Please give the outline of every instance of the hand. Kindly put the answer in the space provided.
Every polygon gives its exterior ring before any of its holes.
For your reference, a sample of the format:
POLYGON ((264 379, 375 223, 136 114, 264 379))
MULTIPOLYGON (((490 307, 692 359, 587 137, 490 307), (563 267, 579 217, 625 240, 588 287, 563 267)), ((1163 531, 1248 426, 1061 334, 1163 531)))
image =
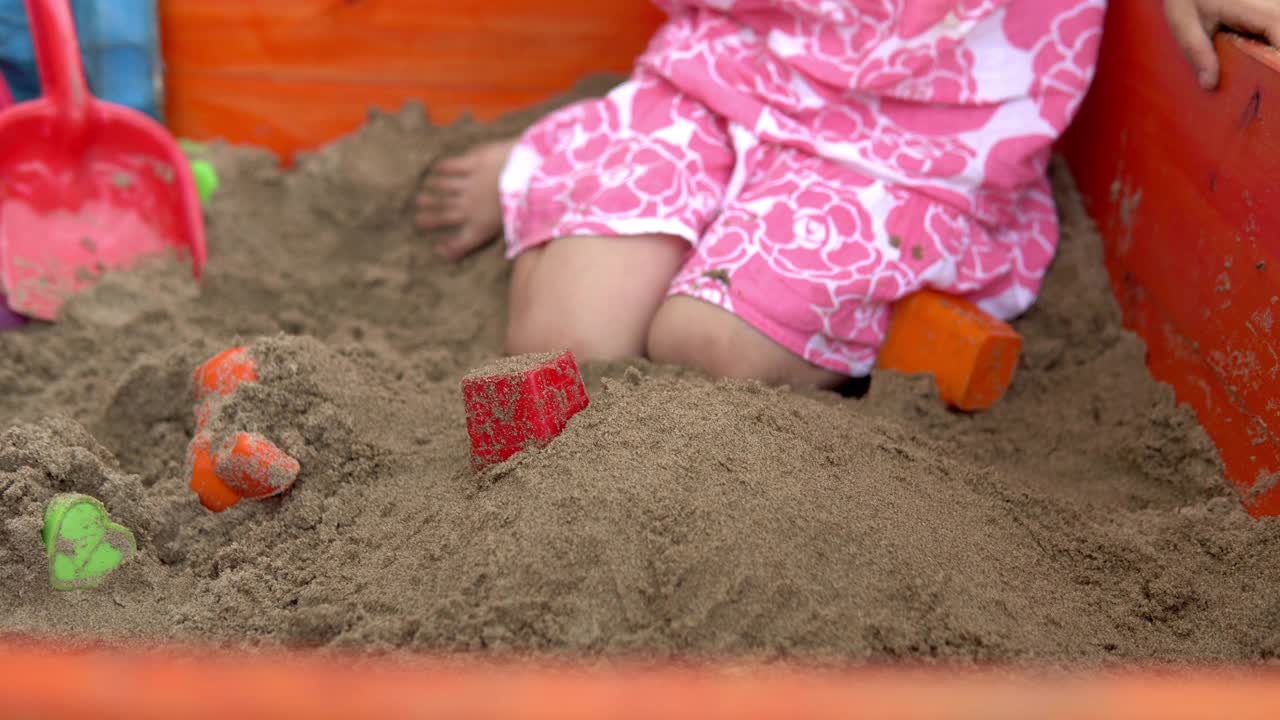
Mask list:
POLYGON ((1213 34, 1223 26, 1263 36, 1273 45, 1280 45, 1280 0, 1164 0, 1166 18, 1174 36, 1198 76, 1200 85, 1208 91, 1217 87, 1219 76, 1219 62, 1212 41, 1213 34))

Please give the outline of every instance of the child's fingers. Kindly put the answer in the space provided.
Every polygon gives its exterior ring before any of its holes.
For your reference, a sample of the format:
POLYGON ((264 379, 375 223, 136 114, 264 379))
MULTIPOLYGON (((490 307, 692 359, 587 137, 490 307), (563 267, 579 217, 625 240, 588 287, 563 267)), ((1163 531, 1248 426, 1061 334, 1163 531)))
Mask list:
POLYGON ((1232 2, 1218 2, 1218 12, 1223 23, 1238 30, 1263 35, 1272 46, 1280 46, 1280 0, 1236 0, 1232 2))
POLYGON ((443 208, 439 209, 431 209, 420 211, 416 216, 416 222, 418 227, 425 230, 431 230, 462 225, 465 219, 463 213, 455 209, 443 208))
POLYGON ((461 194, 456 192, 444 192, 426 188, 415 198, 415 206, 419 211, 436 210, 443 208, 456 206, 460 204, 461 194))
POLYGON ((456 196, 442 195, 439 193, 424 190, 415 198, 415 207, 420 211, 436 210, 445 207, 458 204, 456 196))
POLYGON ((481 245, 482 238, 475 235, 475 230, 464 228, 460 233, 452 239, 441 242, 434 247, 436 254, 448 261, 455 262, 465 257, 477 247, 481 245))
POLYGON ((427 189, 425 189, 415 198, 415 205, 419 210, 457 204, 458 198, 456 194, 442 193, 427 189))
POLYGON ((417 210, 419 214, 429 214, 438 215, 446 212, 459 210, 461 204, 452 198, 442 198, 435 197, 423 200, 420 200, 417 204, 417 210))
POLYGON ((1165 14, 1172 33, 1197 75, 1201 87, 1207 90, 1213 89, 1217 85, 1219 72, 1218 59, 1212 43, 1212 34, 1216 26, 1216 22, 1206 23, 1200 12, 1195 0, 1165 0, 1165 14))
POLYGON ((461 225, 466 218, 456 210, 425 210, 417 215, 417 224, 423 228, 438 228, 449 227, 449 225, 461 225))
POLYGON ((432 169, 431 175, 442 176, 468 176, 474 174, 475 170, 475 160, 467 155, 442 160, 437 163, 432 169))
POLYGON ((466 252, 466 244, 459 240, 442 242, 435 246, 434 251, 439 257, 451 262, 455 262, 465 256, 466 252))
POLYGON ((443 196, 454 196, 463 193, 470 184, 470 178, 459 176, 439 176, 431 175, 423 184, 423 192, 419 198, 430 195, 443 196))

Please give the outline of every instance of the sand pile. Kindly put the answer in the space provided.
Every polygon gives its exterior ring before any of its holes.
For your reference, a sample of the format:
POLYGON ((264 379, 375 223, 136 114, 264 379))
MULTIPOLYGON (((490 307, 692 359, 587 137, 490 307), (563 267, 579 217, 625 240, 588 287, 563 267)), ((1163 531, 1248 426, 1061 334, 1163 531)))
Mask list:
POLYGON ((412 107, 282 171, 263 153, 222 148, 213 152, 224 186, 210 207, 211 264, 198 296, 175 267, 161 264, 112 279, 69 306, 64 323, 0 336, 0 630, 134 641, 161 638, 267 645, 605 653, 1085 661, 1120 659, 1270 659, 1280 650, 1280 523, 1249 521, 1226 490, 1212 447, 1187 412, 1143 368, 1143 346, 1122 329, 1101 268, 1100 245, 1064 173, 1056 172, 1064 219, 1063 249, 1038 306, 1018 324, 1028 346, 1010 397, 991 413, 966 417, 944 411, 923 379, 878 374, 861 400, 712 380, 642 362, 585 367, 592 402, 556 443, 477 476, 470 471, 459 382, 465 373, 499 354, 508 270, 495 247, 455 268, 440 264, 410 226, 412 192, 430 162, 479 138, 513 132, 538 111, 486 126, 433 127, 412 107), (181 474, 194 423, 189 375, 199 362, 238 341, 252 345, 262 382, 241 388, 216 419, 226 427, 264 434, 302 462, 302 474, 290 494, 213 514, 202 510, 181 474), (44 502, 69 489, 94 495, 139 535, 140 557, 96 591, 49 591, 38 531, 44 502))

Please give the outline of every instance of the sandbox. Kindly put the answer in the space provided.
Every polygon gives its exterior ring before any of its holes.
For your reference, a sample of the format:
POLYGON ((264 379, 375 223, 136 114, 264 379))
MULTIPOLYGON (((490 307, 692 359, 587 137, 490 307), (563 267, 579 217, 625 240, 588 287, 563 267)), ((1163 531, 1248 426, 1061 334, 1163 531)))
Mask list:
POLYGON ((592 400, 555 443, 477 476, 470 469, 459 387, 464 373, 499 354, 507 269, 495 247, 455 268, 436 262, 408 219, 410 195, 430 161, 481 136, 510 132, 531 115, 490 126, 433 127, 411 106, 281 171, 264 151, 212 150, 224 187, 208 209, 212 256, 203 292, 196 294, 178 267, 158 266, 113 279, 68 306, 63 323, 0 336, 5 496, 2 598, 6 631, 147 643, 164 638, 266 646, 707 656, 905 658, 1096 663, 1119 659, 1266 659, 1276 652, 1277 636, 1264 632, 1273 606, 1257 588, 1280 581, 1271 559, 1280 527, 1248 518, 1223 481, 1215 451, 1189 411, 1145 371, 1142 344, 1122 328, 1101 264, 1101 246, 1062 168, 1055 171, 1065 223, 1061 254, 1039 304, 1018 326, 1027 339, 1023 366, 1009 395, 990 413, 963 416, 944 410, 927 379, 878 375, 863 400, 704 378, 642 363, 585 368, 592 400), (267 433, 306 468, 291 493, 209 514, 187 489, 181 461, 194 426, 190 373, 204 358, 241 342, 256 348, 264 381, 234 411, 241 430, 267 433), (97 592, 69 595, 48 591, 34 524, 47 497, 64 490, 93 494, 139 535, 140 556, 97 592))
MULTIPOLYGON (((799 665, 898 662, 1098 669, 1138 663, 1268 662, 1280 653, 1276 599, 1280 524, 1247 515, 1195 413, 1148 373, 1143 342, 1125 328, 1104 267, 1104 246, 1063 163, 1053 169, 1064 228, 1060 254, 1036 307, 1015 324, 1026 340, 1016 382, 995 409, 978 415, 947 412, 927 378, 878 373, 860 399, 722 380, 640 361, 583 367, 591 402, 554 442, 477 474, 471 467, 460 386, 464 374, 500 355, 508 269, 495 247, 454 267, 440 263, 410 225, 412 195, 430 163, 478 140, 513 134, 551 105, 483 124, 433 125, 419 106, 375 114, 364 129, 282 169, 267 151, 211 145, 223 188, 207 208, 211 260, 199 294, 175 264, 160 263, 114 277, 68 305, 63 322, 0 336, 0 637, 75 648, 102 643, 139 654, 164 641, 268 654, 284 648, 373 655, 606 661, 636 659, 799 665), (226 412, 246 431, 267 431, 303 468, 294 488, 279 497, 209 513, 187 487, 183 455, 196 427, 189 377, 199 362, 237 343, 255 348, 265 381, 226 412), (138 535, 139 557, 91 592, 61 593, 49 589, 40 526, 44 502, 66 490, 93 494, 138 535)), ((603 92, 609 79, 581 85, 574 95, 603 92)))

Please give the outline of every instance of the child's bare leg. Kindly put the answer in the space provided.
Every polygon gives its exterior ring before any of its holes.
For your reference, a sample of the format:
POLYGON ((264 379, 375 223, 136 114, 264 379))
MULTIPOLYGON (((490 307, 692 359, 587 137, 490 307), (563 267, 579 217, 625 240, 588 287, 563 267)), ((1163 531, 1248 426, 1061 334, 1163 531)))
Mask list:
POLYGON ((833 388, 848 378, 812 364, 772 340, 738 317, 713 304, 687 296, 671 296, 662 304, 651 324, 647 342, 648 356, 655 362, 696 367, 715 376, 757 379, 770 384, 785 384, 795 387, 810 387, 833 388))
POLYGON ((499 190, 499 178, 516 140, 505 140, 480 145, 459 156, 440 161, 429 174, 417 199, 416 223, 420 229, 431 230, 454 226, 457 230, 442 240, 436 248, 438 253, 449 260, 457 260, 499 236, 502 225, 502 213, 499 190))
POLYGON ((677 237, 659 235, 624 237, 566 237, 517 256, 513 270, 510 313, 506 344, 509 353, 548 352, 569 348, 581 359, 605 360, 644 355, 649 326, 688 250, 688 243, 677 237))

